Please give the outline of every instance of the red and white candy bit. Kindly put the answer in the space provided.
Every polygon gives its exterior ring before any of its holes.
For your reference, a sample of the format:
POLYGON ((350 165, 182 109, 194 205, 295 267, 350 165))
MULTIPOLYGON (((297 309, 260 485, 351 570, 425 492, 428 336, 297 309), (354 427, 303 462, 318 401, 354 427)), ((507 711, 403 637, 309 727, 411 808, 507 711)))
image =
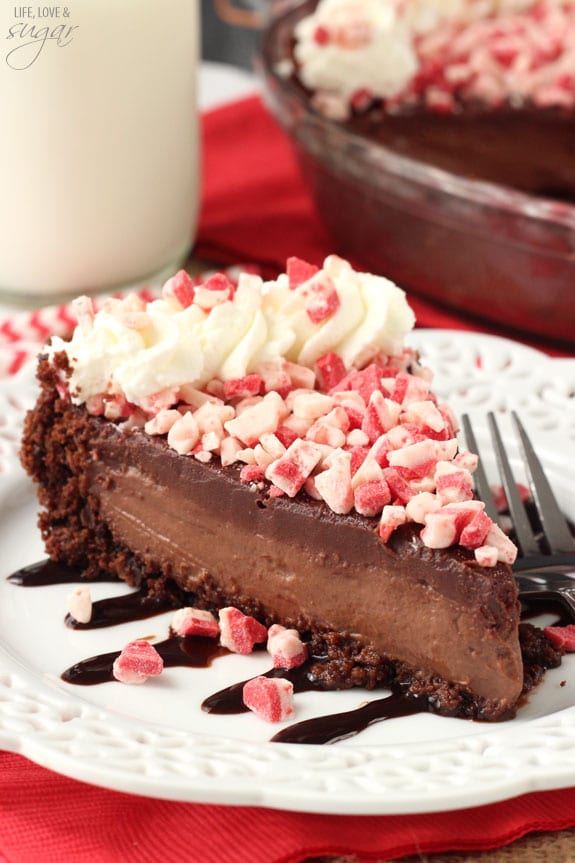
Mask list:
POLYGON ((442 549, 450 546, 456 544, 458 534, 456 517, 454 513, 446 511, 447 508, 442 507, 433 512, 429 512, 425 518, 425 526, 421 532, 420 536, 423 543, 430 548, 435 549, 442 549))
POLYGON ((177 409, 162 409, 153 417, 145 423, 144 429, 146 433, 152 436, 167 434, 176 422, 181 419, 182 415, 177 409))
POLYGON ((400 405, 391 399, 385 397, 380 390, 375 390, 370 394, 368 405, 362 421, 361 428, 365 433, 372 444, 383 434, 387 432, 398 423, 401 410, 400 405))
POLYGON ((246 707, 267 722, 276 723, 290 718, 294 715, 293 700, 293 683, 283 678, 269 678, 261 676, 250 680, 244 685, 242 697, 246 707))
POLYGON ((340 306, 340 299, 335 284, 331 278, 325 274, 320 273, 315 276, 301 288, 306 297, 305 308, 306 312, 312 323, 317 324, 321 323, 334 314, 340 306))
POLYGON ((259 483, 263 481, 265 477, 265 469, 261 466, 256 464, 252 465, 247 464, 240 470, 240 481, 244 483, 259 483))
POLYGON ((286 361, 283 365, 284 370, 289 376, 292 388, 304 388, 312 390, 316 387, 316 374, 314 370, 306 366, 296 363, 286 361))
POLYGON ((220 447, 220 455, 222 466, 226 467, 232 464, 238 460, 238 453, 243 449, 243 445, 235 438, 229 436, 223 438, 220 447))
POLYGON ((290 289, 294 290, 314 276, 319 271, 318 267, 303 260, 296 257, 289 257, 286 263, 286 271, 288 276, 290 289))
POLYGON ((357 512, 364 516, 373 517, 381 513, 384 507, 391 499, 391 495, 389 487, 383 478, 379 480, 368 481, 358 486, 354 492, 354 505, 357 512))
POLYGON ((301 392, 294 391, 293 399, 291 403, 293 414, 297 417, 314 420, 329 413, 334 406, 334 401, 330 396, 311 391, 301 392))
POLYGON ((229 300, 230 296, 229 290, 220 290, 210 289, 205 285, 195 287, 194 303, 205 312, 208 313, 215 307, 229 300))
POLYGON ((143 411, 148 414, 155 415, 161 410, 173 407, 179 401, 179 391, 175 388, 167 388, 145 397, 140 400, 140 404, 143 411))
POLYGON ((263 392, 264 384, 263 378, 258 374, 253 373, 243 377, 230 380, 224 382, 224 396, 226 400, 241 399, 261 394, 263 392))
POLYGON ((155 648, 147 640, 140 639, 131 642, 125 646, 113 664, 113 676, 120 682, 133 685, 142 684, 150 677, 161 675, 164 666, 163 659, 155 648))
POLYGON ((333 450, 344 447, 346 443, 346 434, 340 429, 322 419, 315 422, 308 430, 305 438, 318 444, 326 445, 333 450))
POLYGON ((315 488, 332 511, 338 514, 348 514, 354 506, 354 495, 351 483, 351 454, 341 449, 335 449, 324 463, 328 465, 326 470, 322 471, 315 476, 315 488))
POLYGON ((171 622, 171 629, 176 635, 183 636, 200 636, 214 638, 218 637, 220 630, 218 622, 212 613, 208 611, 189 607, 185 607, 176 611, 171 622))
POLYGON ((205 290, 219 293, 226 293, 228 298, 232 298, 235 292, 235 284, 225 273, 219 272, 212 275, 206 280, 203 282, 202 286, 205 290))
POLYGON ((564 652, 575 652, 575 625, 569 624, 569 625, 560 627, 554 626, 544 628, 544 632, 553 647, 564 652))
POLYGON ((404 505, 407 504, 416 493, 407 480, 405 480, 398 469, 389 467, 383 470, 383 476, 389 487, 393 499, 404 505))
POLYGON ((104 400, 104 407, 103 412, 105 417, 110 420, 114 421, 127 418, 138 410, 132 405, 122 396, 116 396, 104 400))
POLYGON ((180 270, 163 285, 162 292, 164 299, 169 300, 175 300, 183 308, 187 308, 194 302, 195 288, 191 278, 184 270, 180 270))
POLYGON ((258 373, 262 379, 265 392, 277 392, 282 398, 286 397, 293 387, 293 383, 285 363, 273 361, 268 361, 261 363, 258 367, 258 373))
POLYGON ((219 611, 220 639, 221 644, 232 652, 244 655, 249 655, 253 651, 255 643, 261 643, 267 641, 267 629, 253 617, 243 614, 239 609, 232 607, 227 607, 219 611))
POLYGON ((437 463, 437 459, 435 441, 425 439, 390 452, 388 456, 388 462, 391 467, 399 468, 406 479, 411 479, 420 478, 430 473, 435 470, 437 463))
POLYGON ((67 609, 72 618, 79 623, 86 624, 92 619, 92 602, 90 588, 84 585, 79 585, 69 594, 67 602, 67 609))
POLYGON ((308 654, 307 645, 302 642, 298 631, 294 629, 288 629, 278 624, 273 624, 268 631, 267 650, 270 654, 275 668, 291 669, 300 666, 306 661, 308 654))
POLYGON ((122 299, 118 300, 118 306, 115 315, 122 324, 130 329, 137 330, 145 329, 150 323, 150 319, 147 310, 146 304, 141 296, 131 293, 122 299))
POLYGON ((174 422, 168 432, 167 440, 169 445, 180 454, 190 454, 200 439, 200 433, 197 422, 194 416, 191 412, 187 412, 174 422))
POLYGON ((459 538, 459 542, 462 546, 473 549, 481 548, 485 543, 487 536, 493 523, 484 511, 478 511, 462 530, 459 538))
POLYGON ((283 491, 290 497, 294 497, 302 487, 305 481, 323 457, 323 451, 320 445, 297 438, 289 447, 284 455, 269 466, 265 473, 266 478, 283 491))
POLYGON ((434 511, 429 512, 425 518, 425 526, 420 535, 424 544, 431 548, 439 549, 448 547, 457 543, 462 532, 478 512, 483 511, 484 505, 481 501, 470 500, 465 502, 459 502, 442 506, 434 511))
POLYGON ((473 483, 471 475, 467 470, 455 467, 446 462, 440 462, 436 471, 436 485, 437 493, 442 504, 454 503, 469 500, 473 498, 473 483))
POLYGON ((316 370, 320 391, 329 392, 340 383, 346 374, 346 369, 342 359, 336 352, 328 352, 318 359, 316 363, 316 370))
POLYGON ((488 545, 494 546, 497 550, 497 556, 499 561, 512 565, 516 559, 518 550, 514 544, 498 525, 492 524, 484 542, 488 545))
POLYGON ((356 447, 351 450, 351 461, 352 487, 354 491, 364 484, 383 479, 383 470, 371 451, 364 447, 356 447))
POLYGON ((408 502, 405 507, 408 520, 421 524, 425 524, 426 518, 428 514, 436 511, 441 507, 441 503, 437 495, 430 492, 423 491, 413 496, 408 502))
POLYGON ((476 561, 480 566, 487 567, 492 567, 497 564, 498 556, 497 550, 494 546, 484 545, 474 549, 474 556, 476 561))
POLYGON ((445 420, 441 412, 430 399, 420 401, 413 401, 407 407, 404 414, 404 421, 427 427, 436 433, 444 430, 446 426, 445 420))
POLYGON ((266 394, 262 400, 248 408, 231 420, 223 424, 227 432, 241 441, 247 446, 253 446, 263 434, 275 432, 286 412, 284 402, 279 394, 273 391, 266 394))
POLYGON ((380 520, 379 527, 379 535, 383 542, 387 542, 395 529, 407 521, 407 517, 405 507, 396 505, 388 505, 383 508, 380 520))

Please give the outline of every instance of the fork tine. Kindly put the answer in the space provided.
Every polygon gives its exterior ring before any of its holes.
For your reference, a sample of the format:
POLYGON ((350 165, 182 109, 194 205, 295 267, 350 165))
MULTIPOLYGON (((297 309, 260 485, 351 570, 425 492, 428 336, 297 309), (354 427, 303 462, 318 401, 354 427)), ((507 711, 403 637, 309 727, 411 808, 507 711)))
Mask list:
MULTIPOLYGON (((492 491, 481 460, 480 460, 474 475, 475 487, 479 498, 484 502, 486 514, 497 524, 499 517, 492 491)), ((464 414, 461 418, 463 428, 467 447, 473 453, 478 453, 478 445, 468 415, 464 414)))
POLYGON ((494 415, 491 411, 487 416, 500 475, 505 492, 510 513, 519 547, 523 556, 540 553, 539 548, 524 507, 518 492, 516 484, 494 415))
POLYGON ((575 550, 575 542, 565 518, 559 507, 554 494, 526 432, 517 414, 513 411, 511 415, 523 450, 524 459, 533 496, 546 540, 552 553, 560 553, 571 552, 575 550))

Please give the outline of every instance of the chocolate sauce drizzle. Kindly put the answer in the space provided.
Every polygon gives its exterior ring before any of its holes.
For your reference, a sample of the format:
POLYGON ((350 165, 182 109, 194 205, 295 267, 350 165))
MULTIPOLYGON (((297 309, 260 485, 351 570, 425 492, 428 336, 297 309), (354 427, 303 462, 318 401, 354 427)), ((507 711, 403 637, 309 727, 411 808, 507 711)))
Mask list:
MULTIPOLYGON (((131 593, 97 601, 92 604, 92 615, 89 623, 80 623, 68 613, 65 618, 65 625, 74 629, 93 629, 107 627, 155 616, 171 609, 182 607, 182 598, 179 593, 166 591, 158 595, 151 595, 145 587, 131 593)), ((8 581, 23 587, 37 587, 61 584, 111 582, 126 585, 117 578, 103 571, 92 577, 86 577, 85 573, 80 567, 72 567, 47 559, 21 569, 7 577, 8 581)))
MULTIPOLYGON (((402 692, 399 687, 391 695, 373 701, 353 710, 319 717, 293 724, 283 729, 271 738, 271 742, 310 744, 318 745, 336 742, 356 735, 373 723, 389 719, 433 711, 428 699, 411 696, 402 692)), ((211 713, 222 715, 238 714, 249 711, 243 702, 242 693, 246 680, 219 691, 203 701, 202 710, 211 713)), ((260 676, 273 677, 281 677, 292 682, 295 693, 307 691, 324 691, 309 676, 310 660, 294 670, 273 669, 260 676)), ((315 665, 318 659, 313 659, 315 665)))
MULTIPOLYGON (((409 695, 397 687, 388 696, 371 701, 354 710, 319 717, 287 726, 271 738, 272 742, 311 744, 333 743, 356 735, 372 724, 389 719, 434 711, 428 698, 409 695)), ((94 602, 91 622, 82 625, 68 615, 65 623, 75 629, 93 629, 146 618, 182 605, 182 597, 175 595, 149 596, 144 588, 133 593, 94 602)), ((209 667, 216 657, 229 653, 215 638, 173 636, 154 645, 167 667, 181 666, 199 668, 209 667)), ((93 581, 119 581, 105 573, 87 580, 80 569, 46 560, 19 570, 7 578, 11 583, 26 587, 93 581)), ((575 622, 575 615, 558 594, 541 591, 520 594, 522 609, 521 619, 525 621, 545 614, 553 616, 553 625, 563 626, 575 622)), ((87 686, 113 681, 113 663, 120 653, 116 651, 91 657, 74 664, 62 673, 61 678, 68 683, 87 686)), ((248 711, 241 698, 246 679, 215 693, 204 700, 201 707, 205 712, 221 715, 241 714, 248 711)), ((282 677, 292 682, 295 693, 322 690, 311 674, 311 664, 320 662, 322 658, 314 657, 295 670, 271 669, 263 675, 270 678, 282 677)))
MULTIPOLYGON (((165 667, 185 666, 197 668, 208 667, 216 657, 228 654, 228 650, 220 646, 216 639, 204 637, 174 636, 153 645, 163 659, 165 667)), ((116 658, 120 655, 120 651, 116 651, 95 656, 81 661, 71 666, 62 673, 61 679, 69 683, 87 686, 114 681, 113 664, 116 658)))
POLYGON ((389 719, 403 717, 420 713, 432 712, 430 701, 426 698, 419 698, 397 691, 386 697, 375 700, 353 710, 319 717, 293 724, 283 729, 271 738, 271 742, 310 744, 321 744, 334 743, 356 735, 372 724, 389 719))
POLYGON ((103 571, 88 579, 81 568, 69 566, 50 559, 46 559, 22 568, 7 577, 8 581, 23 587, 37 587, 60 584, 64 584, 96 582, 111 582, 120 583, 117 577, 103 571))
MULTIPOLYGON (((202 710, 206 712, 221 715, 228 715, 249 712, 248 708, 244 705, 242 695, 244 686, 248 680, 244 680, 219 691, 205 699, 202 704, 202 710)), ((260 675, 270 678, 283 678, 289 680, 294 688, 294 694, 306 691, 324 691, 324 687, 317 684, 309 674, 310 665, 312 661, 317 665, 318 659, 314 658, 296 668, 289 670, 278 668, 274 668, 260 675)))
POLYGON ((164 594, 160 596, 149 596, 145 587, 134 592, 118 597, 109 598, 97 601, 92 604, 92 615, 90 621, 86 623, 80 623, 68 613, 65 618, 65 624, 69 627, 75 629, 92 629, 106 627, 151 617, 180 606, 173 596, 164 594))

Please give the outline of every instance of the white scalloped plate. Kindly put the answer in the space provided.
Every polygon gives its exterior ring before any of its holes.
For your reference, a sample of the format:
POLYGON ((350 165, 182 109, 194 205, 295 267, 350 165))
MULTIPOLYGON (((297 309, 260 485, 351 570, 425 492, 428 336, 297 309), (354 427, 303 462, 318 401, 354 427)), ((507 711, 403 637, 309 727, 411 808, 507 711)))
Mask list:
MULTIPOLYGON (((227 717, 201 713, 201 699, 223 687, 266 670, 264 656, 221 656, 210 669, 168 668, 160 678, 137 688, 113 683, 83 688, 63 683, 58 676, 70 664, 88 656, 117 649, 136 636, 166 637, 170 614, 102 630, 71 631, 62 624, 69 587, 21 588, 6 582, 5 575, 44 556, 35 523, 36 505, 32 489, 17 463, 17 450, 23 413, 34 397, 31 367, 0 387, 0 746, 77 779, 128 792, 187 801, 263 806, 312 812, 359 814, 435 811, 479 805, 530 791, 570 786, 575 775, 575 656, 566 658, 561 668, 551 672, 512 722, 490 725, 421 715, 378 723, 350 740, 324 747, 268 743, 276 729, 251 714, 227 717)), ((534 350, 506 340, 469 333, 420 330, 411 339, 436 373, 435 390, 459 412, 467 409, 477 421, 480 445, 487 446, 483 418, 486 410, 517 408, 532 436, 564 508, 575 518, 573 447, 575 443, 575 360, 551 360, 534 350)), ((382 693, 348 692, 298 694, 296 720, 351 709, 382 693)), ((92 587, 95 599, 127 590, 121 585, 99 584, 92 587)), ((507 439, 511 438, 504 415, 501 420, 507 439)))

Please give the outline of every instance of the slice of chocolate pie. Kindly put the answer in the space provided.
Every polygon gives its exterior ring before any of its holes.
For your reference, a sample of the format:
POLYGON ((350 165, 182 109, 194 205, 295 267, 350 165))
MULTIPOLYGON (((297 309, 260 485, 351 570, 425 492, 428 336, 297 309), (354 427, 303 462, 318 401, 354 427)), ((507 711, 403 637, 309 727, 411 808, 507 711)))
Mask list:
POLYGON ((473 498, 471 475, 478 457, 458 449, 454 416, 430 391, 430 374, 403 342, 414 321, 402 291, 383 278, 357 272, 334 255, 319 269, 296 259, 289 260, 286 274, 264 285, 258 277, 243 274, 236 286, 219 274, 198 288, 181 272, 163 287, 163 298, 147 304, 134 297, 108 301, 96 315, 88 299, 76 301, 78 325, 70 342, 55 339, 39 365, 40 397, 25 421, 22 463, 38 483, 41 529, 51 558, 83 567, 88 578, 105 569, 132 585, 146 584, 153 595, 177 585, 189 604, 212 610, 232 605, 268 625, 276 622, 298 630, 315 658, 310 673, 325 688, 394 685, 431 700, 437 713, 491 719, 512 717, 523 686, 517 589, 510 568, 516 549, 473 498))

